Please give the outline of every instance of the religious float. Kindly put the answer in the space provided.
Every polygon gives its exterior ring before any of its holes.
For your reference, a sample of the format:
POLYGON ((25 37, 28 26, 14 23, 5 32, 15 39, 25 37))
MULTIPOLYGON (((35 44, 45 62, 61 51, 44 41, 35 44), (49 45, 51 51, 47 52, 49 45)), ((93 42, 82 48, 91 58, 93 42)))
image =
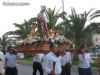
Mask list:
POLYGON ((70 44, 69 40, 68 40, 63 36, 58 34, 60 33, 57 31, 52 31, 49 33, 48 34, 47 38, 46 36, 44 37, 38 34, 38 32, 35 32, 34 28, 30 33, 27 38, 23 40, 17 41, 18 48, 18 52, 23 53, 37 53, 41 52, 44 53, 48 53, 50 50, 50 44, 53 43, 57 43, 59 46, 59 50, 67 50, 70 46, 70 44))
POLYGON ((37 30, 38 29, 37 31, 36 28, 33 28, 27 38, 23 40, 19 41, 17 41, 18 47, 18 52, 29 53, 40 53, 38 52, 46 53, 50 51, 50 45, 51 43, 55 43, 56 42, 59 46, 59 50, 67 50, 70 46, 68 39, 67 41, 66 39, 63 35, 59 34, 59 30, 51 29, 50 31, 47 26, 47 23, 43 15, 43 13, 47 13, 45 12, 46 8, 44 7, 40 7, 42 8, 40 12, 37 17, 38 26, 37 30))

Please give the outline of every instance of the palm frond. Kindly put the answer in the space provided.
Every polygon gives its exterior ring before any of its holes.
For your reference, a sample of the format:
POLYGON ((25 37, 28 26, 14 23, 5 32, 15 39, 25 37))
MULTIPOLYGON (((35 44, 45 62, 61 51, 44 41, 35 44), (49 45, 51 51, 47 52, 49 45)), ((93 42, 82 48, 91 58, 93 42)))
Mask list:
POLYGON ((100 10, 96 10, 93 14, 90 15, 91 18, 89 19, 91 20, 97 17, 100 17, 100 10))

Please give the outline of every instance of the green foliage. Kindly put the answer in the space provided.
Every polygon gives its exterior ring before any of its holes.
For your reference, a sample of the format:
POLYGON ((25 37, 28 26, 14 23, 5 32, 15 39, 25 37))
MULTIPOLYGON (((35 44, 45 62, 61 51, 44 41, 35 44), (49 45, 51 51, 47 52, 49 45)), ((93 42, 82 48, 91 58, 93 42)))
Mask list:
MULTIPOLYGON (((79 47, 80 43, 87 42, 91 43, 91 40, 89 39, 93 39, 90 37, 92 37, 92 33, 95 32, 99 32, 100 34, 100 30, 98 28, 97 23, 92 23, 90 22, 91 20, 100 16, 100 10, 97 10, 91 14, 91 10, 92 11, 94 10, 92 9, 87 12, 86 11, 80 14, 77 13, 74 8, 71 8, 71 14, 69 15, 65 13, 67 12, 62 11, 64 12, 60 13, 59 12, 60 9, 56 11, 56 8, 53 9, 53 10, 50 8, 49 7, 46 11, 48 15, 49 20, 48 27, 49 31, 51 29, 55 29, 55 28, 61 31, 59 32, 66 37, 73 41, 73 44, 74 42, 77 47, 78 45, 79 47), (64 21, 58 24, 57 23, 59 18, 62 18, 63 20, 64 21), (86 27, 85 27, 87 22, 88 21, 91 23, 86 27)), ((18 35, 23 39, 25 39, 33 28, 34 28, 34 29, 38 27, 37 23, 37 19, 36 17, 32 17, 34 18, 30 18, 27 22, 25 19, 24 23, 20 24, 14 23, 15 27, 19 28, 18 29, 14 31, 10 31, 6 33, 5 34, 5 35, 9 35, 13 34, 18 35)))
POLYGON ((72 26, 71 24, 73 31, 71 31, 75 34, 72 36, 76 39, 74 41, 77 46, 81 44, 79 43, 85 42, 85 37, 84 39, 85 35, 84 33, 83 33, 85 25, 85 24, 87 21, 88 14, 89 14, 91 10, 88 12, 87 13, 85 12, 82 14, 77 14, 74 8, 72 8, 71 11, 72 12, 70 16, 69 14, 70 21, 71 19, 71 22, 72 26))
POLYGON ((15 27, 19 28, 18 29, 14 31, 9 31, 4 34, 5 36, 10 35, 19 35, 21 37, 19 38, 25 39, 28 35, 32 29, 37 27, 37 18, 35 16, 34 18, 30 18, 28 21, 24 20, 24 23, 20 24, 16 23, 14 23, 15 27))
MULTIPOLYGON (((77 13, 73 7, 71 10, 71 15, 67 15, 69 16, 67 18, 65 15, 63 23, 61 24, 63 24, 63 28, 64 34, 65 36, 70 38, 75 44, 77 46, 81 45, 80 44, 80 43, 89 42, 91 43, 91 40, 89 39, 92 39, 92 34, 91 29, 90 29, 87 27, 86 26, 87 21, 92 20, 92 19, 97 17, 100 15, 96 16, 94 15, 100 14, 100 12, 98 11, 92 14, 91 15, 91 11, 94 9, 92 9, 87 12, 85 10, 85 12, 81 14, 77 14, 77 13)), ((94 28, 93 27, 91 24, 92 23, 88 24, 92 26, 90 26, 92 29, 92 31, 97 30, 94 28)))
POLYGON ((31 56, 25 55, 25 57, 20 60, 27 61, 32 61, 33 59, 33 57, 31 56))
POLYGON ((9 43, 9 42, 6 37, 2 36, 0 39, 0 45, 3 45, 1 46, 6 47, 9 43))
POLYGON ((30 20, 28 24, 28 21, 25 20, 23 24, 20 24, 14 23, 15 27, 17 27, 19 29, 15 31, 21 38, 25 39, 29 34, 33 27, 33 26, 30 22, 30 20))
POLYGON ((60 8, 56 13, 55 7, 53 10, 49 8, 48 7, 47 12, 49 19, 48 28, 51 29, 55 28, 56 25, 57 27, 57 22, 59 18, 63 16, 64 13, 59 13, 60 8))

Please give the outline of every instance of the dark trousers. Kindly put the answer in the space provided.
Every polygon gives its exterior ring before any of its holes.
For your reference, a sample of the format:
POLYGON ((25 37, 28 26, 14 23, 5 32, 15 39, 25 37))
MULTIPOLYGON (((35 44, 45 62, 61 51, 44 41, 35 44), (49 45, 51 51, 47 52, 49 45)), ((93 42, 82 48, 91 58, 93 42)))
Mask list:
POLYGON ((91 68, 78 68, 79 75, 92 75, 92 73, 91 68))
POLYGON ((13 68, 7 67, 5 71, 6 75, 18 75, 18 71, 16 67, 13 68))
POLYGON ((2 75, 2 73, 0 73, 0 75, 2 75))
POLYGON ((42 64, 37 62, 33 62, 33 75, 36 75, 36 72, 39 71, 40 75, 44 75, 43 74, 42 64))
POLYGON ((68 64, 65 64, 65 66, 62 66, 62 70, 61 75, 71 75, 71 70, 70 63, 66 63, 68 64))

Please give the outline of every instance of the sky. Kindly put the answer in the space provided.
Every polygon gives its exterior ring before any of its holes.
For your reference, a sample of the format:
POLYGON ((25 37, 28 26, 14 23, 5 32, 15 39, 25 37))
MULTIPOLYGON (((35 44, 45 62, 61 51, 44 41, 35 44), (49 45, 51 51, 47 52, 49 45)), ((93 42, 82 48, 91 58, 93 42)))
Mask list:
MULTIPOLYGON (((5 33, 9 31, 17 30, 16 29, 16 27, 12 24, 15 23, 21 24, 25 21, 23 20, 28 20, 33 17, 36 17, 39 11, 40 11, 40 7, 41 5, 45 5, 48 9, 49 8, 53 9, 55 6, 57 10, 61 8, 62 8, 62 0, 0 0, 0 37, 5 33), (18 4, 20 5, 11 5, 11 3, 18 4), (25 5, 22 5, 23 4, 25 5)), ((64 10, 68 13, 70 14, 71 7, 74 7, 76 11, 76 12, 80 13, 85 11, 89 11, 92 8, 96 8, 94 9, 99 10, 100 8, 100 1, 98 0, 63 0, 64 2, 64 10)), ((96 20, 96 21, 100 21, 98 20, 100 19, 96 20)), ((63 9, 59 10, 62 11, 62 10, 63 9)))

